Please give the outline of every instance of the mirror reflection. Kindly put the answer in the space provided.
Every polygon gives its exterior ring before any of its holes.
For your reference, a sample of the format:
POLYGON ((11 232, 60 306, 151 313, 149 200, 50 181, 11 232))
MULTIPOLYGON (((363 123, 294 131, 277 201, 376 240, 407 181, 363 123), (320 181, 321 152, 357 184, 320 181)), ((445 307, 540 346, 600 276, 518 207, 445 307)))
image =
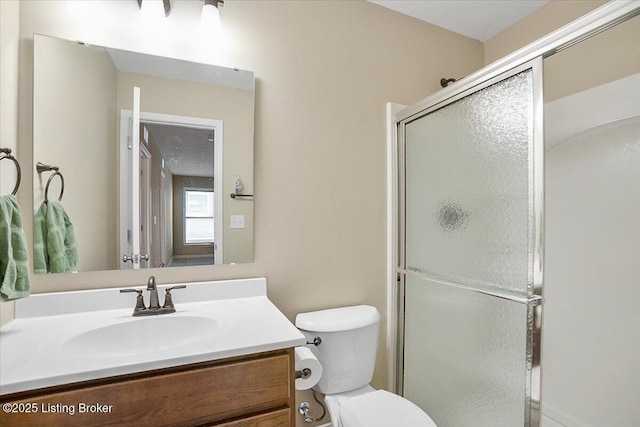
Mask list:
POLYGON ((252 72, 153 56, 39 35, 34 35, 33 161, 45 165, 34 169, 34 260, 36 273, 44 273, 201 265, 251 262, 253 258, 253 149, 254 77, 252 72))

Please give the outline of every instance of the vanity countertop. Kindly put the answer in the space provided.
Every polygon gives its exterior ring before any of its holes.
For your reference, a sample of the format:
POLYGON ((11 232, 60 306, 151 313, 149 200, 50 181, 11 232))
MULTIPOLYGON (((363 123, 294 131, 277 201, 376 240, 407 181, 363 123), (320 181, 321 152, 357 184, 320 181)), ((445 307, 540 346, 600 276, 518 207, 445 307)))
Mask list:
MULTIPOLYGON (((132 317, 136 294, 120 294, 118 288, 87 291, 39 294, 16 302, 16 319, 0 328, 0 395, 33 389, 213 360, 304 345, 307 340, 266 296, 266 278, 210 282, 187 283, 187 289, 177 289, 172 292, 176 313, 154 316, 132 317)), ((163 299, 162 290, 170 285, 158 285, 160 303, 163 299)), ((144 291, 146 303, 149 292, 144 291)))

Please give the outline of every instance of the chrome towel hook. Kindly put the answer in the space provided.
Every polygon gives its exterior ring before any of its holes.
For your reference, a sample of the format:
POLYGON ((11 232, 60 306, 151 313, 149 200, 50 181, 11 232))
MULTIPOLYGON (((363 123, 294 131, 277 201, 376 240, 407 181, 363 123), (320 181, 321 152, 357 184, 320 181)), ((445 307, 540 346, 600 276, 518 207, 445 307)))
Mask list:
POLYGON ((11 149, 7 148, 0 148, 0 152, 3 155, 0 155, 0 160, 7 159, 12 160, 16 167, 17 173, 16 183, 14 188, 11 194, 16 195, 20 185, 21 181, 21 169, 19 163, 15 157, 11 153, 11 149))
POLYGON ((36 167, 38 174, 48 171, 55 171, 49 178, 46 185, 45 190, 45 198, 44 200, 46 204, 48 201, 48 193, 49 187, 51 182, 55 176, 59 176, 61 181, 61 187, 59 196, 57 201, 61 201, 64 191, 64 179, 63 175, 59 171, 59 167, 57 166, 47 165, 37 161, 36 167))

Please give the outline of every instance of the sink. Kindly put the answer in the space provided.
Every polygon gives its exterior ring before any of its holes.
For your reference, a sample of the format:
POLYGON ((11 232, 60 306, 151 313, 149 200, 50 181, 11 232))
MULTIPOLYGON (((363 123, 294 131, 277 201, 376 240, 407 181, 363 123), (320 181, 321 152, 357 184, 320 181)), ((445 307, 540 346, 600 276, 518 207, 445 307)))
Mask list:
POLYGON ((219 326, 215 320, 209 318, 196 316, 159 316, 155 317, 139 318, 86 331, 71 337, 62 344, 61 351, 69 356, 85 358, 129 356, 161 351, 187 345, 198 341, 210 339, 212 334, 219 326))
POLYGON ((265 277, 189 283, 176 302, 177 312, 169 314, 132 317, 133 299, 112 288, 37 294, 16 301, 16 319, 0 327, 0 395, 142 372, 206 362, 299 346, 306 343, 305 337, 267 297, 265 277))

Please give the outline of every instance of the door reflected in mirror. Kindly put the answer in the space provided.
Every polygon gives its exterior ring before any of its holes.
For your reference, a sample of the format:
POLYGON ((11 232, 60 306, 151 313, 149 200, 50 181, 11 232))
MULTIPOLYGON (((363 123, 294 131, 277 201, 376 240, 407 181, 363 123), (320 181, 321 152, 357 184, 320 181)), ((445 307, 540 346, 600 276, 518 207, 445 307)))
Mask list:
MULTIPOLYGON (((34 38, 34 68, 33 145, 34 161, 57 166, 65 179, 64 198, 58 203, 69 219, 66 226, 74 234, 78 254, 77 271, 83 271, 243 263, 253 261, 253 197, 231 197, 237 177, 241 177, 244 194, 253 194, 253 150, 254 78, 251 72, 101 47, 36 34, 34 38), (237 218, 242 218, 242 227, 238 227, 237 218)), ((36 212, 43 204, 49 172, 34 172, 34 205, 36 212)), ((35 242, 45 257, 64 256, 47 247, 47 242, 35 242)), ((48 193, 57 195, 59 191, 54 180, 48 193)))

